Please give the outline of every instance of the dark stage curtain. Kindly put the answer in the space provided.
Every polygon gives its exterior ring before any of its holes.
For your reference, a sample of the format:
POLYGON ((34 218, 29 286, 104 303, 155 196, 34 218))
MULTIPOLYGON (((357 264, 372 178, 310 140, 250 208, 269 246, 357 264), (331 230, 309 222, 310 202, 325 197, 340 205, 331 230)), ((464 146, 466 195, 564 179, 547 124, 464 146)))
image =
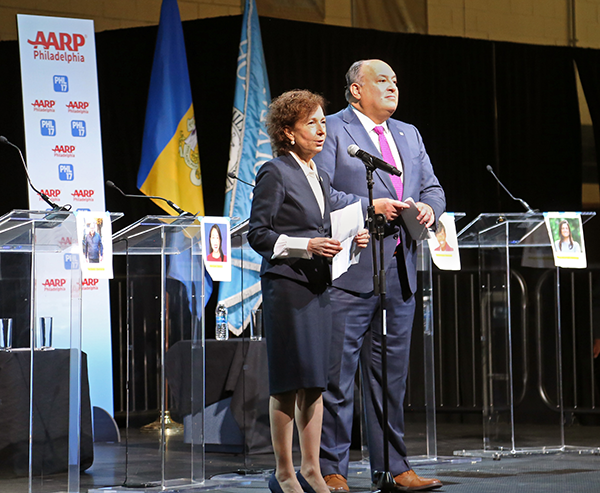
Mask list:
MULTIPOLYGON (((18 45, 16 41, 0 42, 0 65, 2 73, 0 81, 0 134, 23 150, 25 145, 21 82, 20 77, 20 67, 18 45)), ((27 209, 28 207, 26 175, 16 150, 8 146, 0 146, 0 163, 2 167, 2 175, 0 201, 0 215, 15 209, 27 209)))
POLYGON ((574 51, 578 71, 593 125, 596 151, 596 156, 598 168, 598 174, 600 177, 600 50, 584 49, 578 49, 574 51))
MULTIPOLYGON (((502 181, 514 195, 527 201, 532 208, 547 211, 580 210, 582 177, 581 129, 572 49, 507 43, 494 43, 497 87, 499 169, 497 173, 502 181)), ((520 204, 511 200, 506 194, 500 193, 499 211, 522 211, 520 204)))

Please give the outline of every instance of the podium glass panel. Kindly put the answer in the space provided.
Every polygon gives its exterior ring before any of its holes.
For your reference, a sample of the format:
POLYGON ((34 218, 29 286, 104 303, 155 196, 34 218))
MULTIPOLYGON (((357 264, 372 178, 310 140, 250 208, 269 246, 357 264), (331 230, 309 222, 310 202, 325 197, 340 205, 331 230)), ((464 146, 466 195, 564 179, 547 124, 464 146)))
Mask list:
MULTIPOLYGON (((547 438, 552 442, 551 447, 517 448, 517 438, 528 436, 526 426, 519 428, 515 421, 515 377, 514 373, 512 311, 515 300, 511 283, 523 281, 511 268, 511 250, 517 248, 533 247, 550 249, 551 245, 542 213, 491 213, 480 215, 457 234, 460 248, 476 248, 478 252, 481 350, 483 393, 483 451, 456 451, 456 455, 514 455, 518 453, 547 453, 550 448, 565 450, 564 431, 564 414, 562 410, 562 394, 559 398, 560 416, 555 436, 547 438)), ((557 351, 561 362, 560 287, 557 274, 555 289, 556 297, 557 351)), ((596 214, 583 212, 582 217, 583 224, 596 214)), ((558 386, 562 381, 562 369, 560 363, 557 368, 558 386)))
MULTIPOLYGON (((434 337, 433 304, 432 260, 428 242, 423 240, 419 245, 419 261, 418 268, 422 276, 422 299, 423 365, 423 381, 425 402, 426 440, 426 453, 422 459, 437 459, 437 427, 436 423, 435 374, 434 337)), ((418 458, 411 457, 411 463, 419 464, 418 458)))
MULTIPOLYGON (((428 241, 419 241, 418 246, 418 260, 417 265, 422 301, 418 301, 416 310, 412 344, 418 347, 421 343, 423 347, 423 355, 418 355, 411 349, 411 365, 408 373, 416 375, 409 379, 409 388, 411 381, 417 382, 422 381, 422 395, 425 415, 425 429, 418 434, 425 436, 424 450, 420 450, 410 444, 409 450, 411 454, 409 459, 411 464, 418 465, 432 464, 459 460, 448 457, 438 457, 437 437, 435 359, 435 346, 434 301, 442 294, 434 290, 433 281, 432 258, 428 241), (417 325, 421 322, 421 328, 417 325)), ((405 401, 405 406, 411 404, 409 399, 413 393, 418 393, 407 387, 407 397, 405 401)), ((455 222, 461 219, 466 215, 457 211, 454 215, 455 222)), ((412 423, 413 431, 416 424, 412 423)))
MULTIPOLYGON (((67 211, 38 211, 16 210, 0 217, 0 319, 10 319, 12 334, 5 333, 0 350, 0 398, 2 403, 0 445, 0 491, 23 492, 79 492, 79 473, 92 465, 93 453, 91 414, 85 360, 81 352, 81 271, 78 257, 72 246, 78 241, 75 214, 67 211), (45 262, 62 262, 64 268, 59 276, 48 278, 43 269, 45 262)), ((113 220, 121 216, 115 213, 113 220)))
POLYGON ((204 304, 205 299, 200 220, 196 217, 148 216, 113 235, 113 253, 126 256, 127 280, 127 339, 129 348, 127 362, 127 411, 126 442, 127 451, 126 478, 123 489, 135 487, 137 492, 158 487, 165 489, 204 482, 204 304), (148 380, 148 385, 156 384, 160 414, 157 421, 137 431, 130 423, 130 409, 135 409, 135 399, 148 399, 135 389, 135 380, 131 374, 132 362, 141 358, 144 362, 145 375, 141 377, 148 380), (190 372, 169 382, 166 374, 165 357, 172 340, 191 339, 190 372), (173 422, 170 413, 169 388, 181 386, 183 382, 191 388, 190 402, 177 405, 179 409, 188 409, 189 414, 180 417, 186 426, 173 422), (149 357, 141 341, 151 341, 158 348, 156 361, 149 357), (154 342, 151 334, 157 334, 154 342))

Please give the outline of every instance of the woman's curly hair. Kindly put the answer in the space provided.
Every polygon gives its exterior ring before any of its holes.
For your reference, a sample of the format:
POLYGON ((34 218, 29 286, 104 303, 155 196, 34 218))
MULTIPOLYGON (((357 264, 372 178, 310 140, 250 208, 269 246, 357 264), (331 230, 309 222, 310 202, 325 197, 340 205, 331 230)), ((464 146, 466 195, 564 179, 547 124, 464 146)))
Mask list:
POLYGON ((266 123, 267 128, 274 151, 277 156, 287 154, 292 150, 292 145, 284 131, 287 128, 291 129, 299 120, 308 116, 319 107, 325 109, 326 100, 320 95, 315 94, 307 90, 294 89, 286 92, 274 99, 270 105, 266 123))

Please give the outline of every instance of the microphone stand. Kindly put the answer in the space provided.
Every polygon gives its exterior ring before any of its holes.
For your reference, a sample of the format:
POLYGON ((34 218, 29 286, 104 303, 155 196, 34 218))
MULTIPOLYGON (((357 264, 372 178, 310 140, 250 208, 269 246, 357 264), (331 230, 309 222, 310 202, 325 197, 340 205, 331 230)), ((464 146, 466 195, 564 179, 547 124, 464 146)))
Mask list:
POLYGON ((374 166, 365 162, 367 181, 369 204, 367 209, 369 230, 371 237, 376 239, 379 244, 379 270, 378 268, 376 243, 372 240, 373 272, 373 280, 374 294, 380 298, 380 308, 382 324, 382 339, 381 343, 382 359, 382 414, 384 471, 373 471, 373 478, 377 477, 377 491, 385 493, 399 490, 390 471, 389 460, 389 438, 388 405, 387 364, 387 326, 385 262, 384 247, 384 228, 386 220, 384 215, 375 213, 373 197, 373 188, 374 184, 373 177, 374 166))
POLYGON ((65 214, 57 214, 60 212, 69 212, 71 209, 71 205, 67 204, 60 206, 53 202, 46 194, 39 190, 34 186, 29 173, 28 166, 19 147, 11 142, 4 136, 0 136, 0 144, 5 144, 14 148, 18 151, 22 165, 23 165, 28 183, 30 187, 45 203, 51 207, 50 213, 44 218, 48 220, 57 220, 62 221, 68 216, 65 214))

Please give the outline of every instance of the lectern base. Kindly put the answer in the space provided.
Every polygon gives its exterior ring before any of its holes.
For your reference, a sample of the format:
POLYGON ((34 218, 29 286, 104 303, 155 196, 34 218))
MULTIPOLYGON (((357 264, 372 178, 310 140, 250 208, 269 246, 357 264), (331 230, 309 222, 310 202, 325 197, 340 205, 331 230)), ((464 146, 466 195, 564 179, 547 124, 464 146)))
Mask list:
POLYGON ((161 416, 154 422, 144 426, 141 429, 142 432, 147 433, 153 433, 162 431, 163 422, 164 420, 165 433, 168 435, 181 434, 184 430, 184 426, 180 424, 173 421, 168 410, 163 414, 161 412, 161 416))
POLYGON ((454 456, 470 457, 491 458, 495 460, 499 460, 504 457, 519 457, 531 455, 545 455, 550 454, 573 453, 588 455, 600 455, 600 447, 596 447, 558 446, 546 446, 542 447, 527 447, 512 449, 499 447, 501 448, 485 450, 458 450, 453 452, 454 456))

